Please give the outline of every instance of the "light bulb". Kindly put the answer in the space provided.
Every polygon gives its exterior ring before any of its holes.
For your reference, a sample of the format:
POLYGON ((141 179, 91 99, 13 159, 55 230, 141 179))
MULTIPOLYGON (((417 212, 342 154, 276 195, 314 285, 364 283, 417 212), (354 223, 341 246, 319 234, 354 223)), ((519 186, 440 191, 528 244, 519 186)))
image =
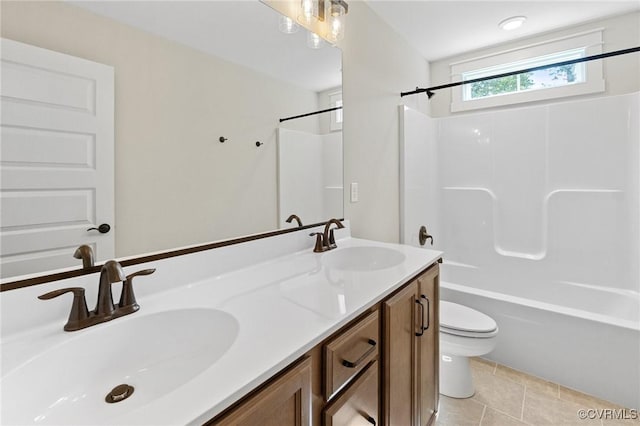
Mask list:
POLYGON ((314 33, 310 32, 308 32, 307 37, 307 45, 309 48, 316 49, 323 47, 323 42, 322 38, 318 35, 314 33))
POLYGON ((314 15, 314 0, 301 0, 301 5, 300 14, 298 17, 299 21, 305 24, 310 24, 314 15))
POLYGON ((338 1, 332 0, 331 1, 329 9, 328 23, 328 30, 326 37, 330 42, 334 43, 344 38, 344 21, 346 10, 342 3, 338 1))
POLYGON ((288 34, 292 34, 297 32, 299 28, 299 26, 290 18, 286 16, 280 16, 279 21, 279 30, 284 33, 288 34))

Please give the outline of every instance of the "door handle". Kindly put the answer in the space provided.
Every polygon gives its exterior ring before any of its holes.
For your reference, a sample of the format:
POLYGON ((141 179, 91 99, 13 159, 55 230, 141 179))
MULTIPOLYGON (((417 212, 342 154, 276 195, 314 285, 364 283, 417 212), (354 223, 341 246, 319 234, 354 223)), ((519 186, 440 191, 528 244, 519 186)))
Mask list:
POLYGON ((111 226, 105 222, 97 227, 93 227, 86 230, 89 231, 96 230, 102 234, 106 234, 107 233, 111 230, 111 226))

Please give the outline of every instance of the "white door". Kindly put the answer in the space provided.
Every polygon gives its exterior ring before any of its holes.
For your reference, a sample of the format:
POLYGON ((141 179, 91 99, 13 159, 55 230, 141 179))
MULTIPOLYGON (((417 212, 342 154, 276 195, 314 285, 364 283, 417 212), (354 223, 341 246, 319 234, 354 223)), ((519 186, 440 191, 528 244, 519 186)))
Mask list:
POLYGON ((1 228, 1 274, 2 278, 73 266, 80 267, 82 262, 72 257, 75 250, 81 244, 92 245, 97 260, 114 258, 114 229, 105 234, 87 229, 105 223, 114 226, 114 74, 113 67, 6 39, 1 39, 1 143, 0 169, 1 175, 1 228))
POLYGON ((420 246, 419 239, 419 231, 421 226, 425 226, 429 234, 433 237, 435 245, 431 246, 431 240, 427 240, 425 248, 435 248, 441 251, 442 247, 438 240, 439 234, 439 222, 438 211, 439 199, 437 146, 436 141, 436 121, 420 112, 405 106, 399 106, 400 129, 400 233, 401 243, 414 246, 420 246))

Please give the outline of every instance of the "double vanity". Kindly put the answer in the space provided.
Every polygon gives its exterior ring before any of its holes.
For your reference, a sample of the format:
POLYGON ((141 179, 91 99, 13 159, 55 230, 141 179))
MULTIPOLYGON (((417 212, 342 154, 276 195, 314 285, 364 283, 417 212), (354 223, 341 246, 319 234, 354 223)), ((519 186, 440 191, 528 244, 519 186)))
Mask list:
MULTIPOLYGON (((335 230, 336 248, 317 253, 309 233, 322 232, 323 227, 303 229, 217 248, 125 266, 125 273, 156 269, 154 274, 134 281, 139 312, 72 332, 63 331, 71 306, 71 295, 42 302, 38 296, 61 288, 85 287, 88 305, 98 298, 98 273, 1 292, 2 328, 1 424, 102 424, 339 425, 351 424, 426 425, 433 421, 437 405, 438 339, 438 263, 441 252, 351 238, 347 221, 344 229, 335 230)), ((113 284, 113 297, 117 302, 121 284, 113 284)))

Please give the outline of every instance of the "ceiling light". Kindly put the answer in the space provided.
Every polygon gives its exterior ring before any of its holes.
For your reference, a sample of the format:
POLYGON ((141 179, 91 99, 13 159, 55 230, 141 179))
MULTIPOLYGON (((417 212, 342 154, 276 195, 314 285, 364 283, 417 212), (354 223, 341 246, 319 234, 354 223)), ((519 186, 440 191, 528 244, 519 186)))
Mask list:
POLYGON ((506 31, 508 31, 516 29, 522 26, 526 20, 527 18, 524 16, 515 16, 506 19, 500 22, 499 25, 500 28, 506 31))

